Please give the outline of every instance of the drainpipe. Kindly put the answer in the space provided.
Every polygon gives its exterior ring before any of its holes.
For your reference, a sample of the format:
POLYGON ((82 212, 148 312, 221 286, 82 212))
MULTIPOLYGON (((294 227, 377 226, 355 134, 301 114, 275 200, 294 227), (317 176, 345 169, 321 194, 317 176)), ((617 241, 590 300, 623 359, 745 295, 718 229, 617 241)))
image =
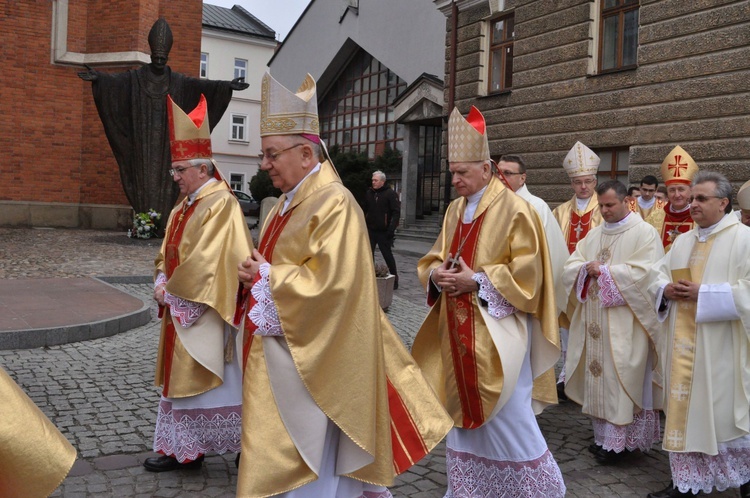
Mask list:
MULTIPOLYGON (((455 88, 457 48, 458 10, 456 0, 453 0, 451 7, 451 31, 449 71, 448 106, 448 114, 449 116, 455 106, 455 88)), ((450 173, 448 167, 446 167, 446 177, 444 192, 444 213, 448 206, 451 192, 450 173)), ((448 164, 446 160, 446 165, 448 164)))

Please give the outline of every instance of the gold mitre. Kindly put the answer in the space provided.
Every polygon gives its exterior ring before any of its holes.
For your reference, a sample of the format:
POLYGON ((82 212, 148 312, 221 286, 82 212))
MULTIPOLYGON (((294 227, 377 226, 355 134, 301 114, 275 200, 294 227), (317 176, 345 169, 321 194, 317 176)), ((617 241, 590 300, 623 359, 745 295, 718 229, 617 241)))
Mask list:
POLYGON ((599 156, 578 140, 567 154, 563 163, 563 167, 570 178, 591 175, 597 175, 600 162, 599 156))
POLYGON ((683 149, 677 145, 666 157, 661 165, 661 175, 666 185, 677 184, 683 184, 690 185, 694 176, 699 170, 698 166, 691 156, 683 149))
POLYGON ((319 124, 315 81, 310 74, 306 76, 296 93, 292 93, 273 78, 267 71, 262 78, 261 93, 261 114, 260 133, 261 137, 272 135, 296 135, 303 134, 319 136, 319 124))
POLYGON ((750 181, 748 181, 742 185, 739 190, 737 196, 738 202, 740 209, 745 210, 750 210, 750 181))
POLYGON ((188 115, 172 100, 171 95, 167 96, 168 101, 167 106, 171 156, 173 162, 194 159, 212 159, 212 153, 207 103, 205 97, 202 93, 198 105, 188 115))
POLYGON ((484 117, 476 107, 472 106, 466 120, 457 108, 454 108, 449 118, 448 127, 448 161, 452 163, 459 162, 476 162, 490 160, 490 155, 484 117))

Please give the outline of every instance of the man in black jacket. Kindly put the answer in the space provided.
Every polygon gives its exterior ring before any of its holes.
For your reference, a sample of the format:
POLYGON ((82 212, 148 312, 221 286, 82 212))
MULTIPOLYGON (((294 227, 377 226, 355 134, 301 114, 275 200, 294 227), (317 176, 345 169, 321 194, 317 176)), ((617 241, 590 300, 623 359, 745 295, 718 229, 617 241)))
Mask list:
POLYGON ((400 214, 400 202, 395 191, 385 185, 386 175, 380 171, 374 171, 372 178, 372 187, 366 192, 364 210, 371 247, 374 255, 375 245, 379 247, 390 273, 395 276, 394 289, 398 289, 398 277, 396 263, 391 249, 400 214))

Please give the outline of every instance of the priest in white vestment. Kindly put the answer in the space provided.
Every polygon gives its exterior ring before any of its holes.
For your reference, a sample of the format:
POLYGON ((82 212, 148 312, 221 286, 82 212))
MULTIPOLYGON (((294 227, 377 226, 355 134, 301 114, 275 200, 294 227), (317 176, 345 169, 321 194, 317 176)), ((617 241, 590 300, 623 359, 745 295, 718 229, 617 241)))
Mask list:
POLYGON ((691 216, 697 227, 675 239, 671 249, 658 265, 650 289, 661 319, 666 319, 668 326, 664 345, 665 405, 666 419, 663 446, 669 452, 672 481, 664 490, 650 494, 651 498, 677 497, 738 487, 743 498, 750 497, 750 230, 731 213, 732 187, 725 177, 716 172, 698 172, 692 182, 691 216))
POLYGON ((597 188, 599 207, 605 223, 593 229, 581 242, 565 264, 558 301, 568 303, 567 312, 571 319, 566 369, 566 395, 581 406, 584 413, 592 418, 595 444, 589 449, 601 464, 615 463, 626 451, 648 451, 660 438, 659 408, 661 404, 660 376, 657 370, 657 343, 661 326, 647 293, 647 277, 649 269, 664 256, 664 251, 657 231, 643 220, 639 214, 629 210, 626 186, 617 181, 607 181, 597 188))

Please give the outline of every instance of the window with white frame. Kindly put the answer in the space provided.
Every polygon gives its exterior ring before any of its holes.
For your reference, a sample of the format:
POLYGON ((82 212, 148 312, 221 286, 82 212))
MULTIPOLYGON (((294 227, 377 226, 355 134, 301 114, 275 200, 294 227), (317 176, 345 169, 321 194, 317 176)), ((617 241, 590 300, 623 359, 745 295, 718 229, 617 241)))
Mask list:
POLYGON ((232 173, 230 175, 230 185, 233 190, 240 191, 244 191, 243 188, 245 176, 244 174, 232 173))
POLYGON ((208 76, 208 53, 201 53, 200 68, 200 78, 207 78, 208 76))
POLYGON ((231 116, 231 127, 230 134, 231 140, 240 141, 247 141, 247 115, 237 114, 232 113, 231 116))
POLYGON ((247 67, 248 63, 247 60, 235 58, 234 69, 234 78, 246 78, 247 72, 247 67))

